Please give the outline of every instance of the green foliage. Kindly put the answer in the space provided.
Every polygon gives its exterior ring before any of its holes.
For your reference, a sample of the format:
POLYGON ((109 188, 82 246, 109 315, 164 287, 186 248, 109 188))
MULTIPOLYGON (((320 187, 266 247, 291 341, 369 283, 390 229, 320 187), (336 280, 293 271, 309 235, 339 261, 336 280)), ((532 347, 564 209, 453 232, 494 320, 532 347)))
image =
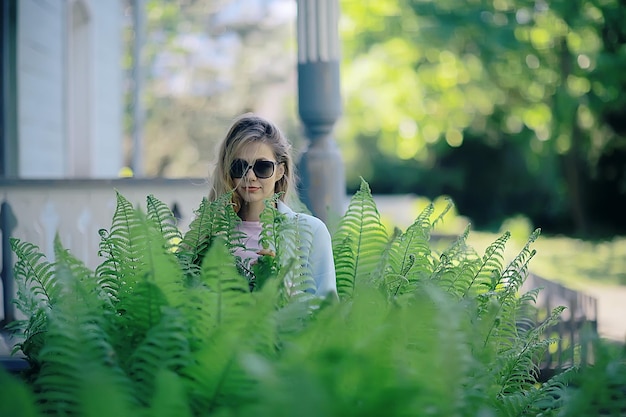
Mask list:
MULTIPOLYGON (((262 246, 275 253, 264 257, 265 266, 255 268, 252 283, 249 271, 242 270, 232 252, 238 246, 230 241, 238 221, 227 200, 202 201, 188 232, 184 236, 175 228, 173 217, 161 202, 149 195, 147 215, 119 195, 111 229, 100 231, 102 264, 91 272, 56 240, 54 261, 47 261, 34 245, 12 239, 12 248, 18 256, 15 268, 19 286, 17 305, 29 319, 16 326, 24 341, 18 345, 32 365, 20 379, 0 373, 0 411, 19 410, 25 416, 292 416, 364 416, 580 415, 577 401, 599 393, 585 382, 585 375, 590 374, 614 395, 624 388, 623 363, 608 354, 597 358, 600 367, 576 367, 540 385, 537 380, 539 358, 552 341, 544 337, 545 329, 559 318, 562 308, 555 309, 547 320, 535 324, 528 313, 539 290, 519 294, 539 231, 534 232, 516 258, 506 265, 502 254, 509 234, 504 233, 479 256, 467 243, 469 228, 451 245, 439 252, 429 238, 451 205, 438 212, 429 204, 406 231, 397 230, 387 236, 366 181, 362 181, 333 237, 340 302, 328 302, 313 296, 302 244, 310 237, 299 221, 280 214, 270 199, 262 216, 262 246), (569 380, 577 381, 576 391, 570 391, 569 380)), ((584 404, 588 412, 623 407, 611 397, 584 404)))
POLYGON ((369 186, 362 178, 360 190, 355 193, 351 200, 347 211, 340 221, 333 237, 333 246, 335 250, 335 258, 338 287, 340 296, 350 297, 354 295, 357 282, 367 283, 375 278, 373 274, 387 241, 387 235, 379 214, 370 192, 369 186), (348 256, 352 259, 339 259, 338 254, 342 257, 348 256))
POLYGON ((349 189, 358 189, 360 176, 367 176, 375 193, 417 193, 423 196, 451 195, 463 214, 471 218, 476 227, 495 231, 504 218, 522 213, 551 233, 592 233, 595 227, 600 236, 609 236, 626 230, 622 214, 626 205, 623 174, 624 155, 624 96, 619 94, 626 83, 623 71, 619 70, 626 60, 624 19, 626 10, 620 0, 580 0, 545 2, 540 5, 525 0, 477 1, 390 0, 365 2, 342 0, 342 92, 345 97, 345 111, 337 131, 347 166, 349 189))

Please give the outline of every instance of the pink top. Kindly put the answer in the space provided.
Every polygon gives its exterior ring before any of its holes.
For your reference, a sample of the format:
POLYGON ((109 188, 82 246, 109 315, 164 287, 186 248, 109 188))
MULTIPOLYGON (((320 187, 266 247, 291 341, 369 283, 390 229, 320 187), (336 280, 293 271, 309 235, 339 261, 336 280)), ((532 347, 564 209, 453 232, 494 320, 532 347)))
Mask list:
POLYGON ((237 225, 236 230, 243 232, 245 235, 240 242, 245 246, 245 249, 238 247, 235 248, 234 254, 242 259, 245 265, 250 266, 261 256, 256 253, 262 249, 259 243, 260 235, 263 227, 259 221, 242 221, 237 225))

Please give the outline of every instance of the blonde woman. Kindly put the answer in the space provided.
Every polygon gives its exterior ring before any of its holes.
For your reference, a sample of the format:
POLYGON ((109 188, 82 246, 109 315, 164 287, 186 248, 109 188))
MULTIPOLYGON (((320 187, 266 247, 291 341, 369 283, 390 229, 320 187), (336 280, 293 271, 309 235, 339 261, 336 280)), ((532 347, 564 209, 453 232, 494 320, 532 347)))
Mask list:
POLYGON ((307 262, 316 286, 317 296, 337 295, 335 269, 330 234, 324 223, 316 217, 303 213, 296 213, 287 205, 294 187, 295 177, 290 144, 278 128, 270 121, 253 114, 245 114, 236 119, 220 145, 218 158, 212 177, 213 185, 208 199, 214 200, 224 193, 233 191, 233 205, 241 221, 237 226, 244 236, 242 243, 244 248, 237 248, 235 253, 247 266, 255 263, 261 255, 269 254, 259 246, 261 229, 260 216, 265 206, 265 201, 277 193, 281 193, 276 209, 288 218, 296 220, 309 229, 311 238, 305 239, 303 249, 307 256, 307 262))

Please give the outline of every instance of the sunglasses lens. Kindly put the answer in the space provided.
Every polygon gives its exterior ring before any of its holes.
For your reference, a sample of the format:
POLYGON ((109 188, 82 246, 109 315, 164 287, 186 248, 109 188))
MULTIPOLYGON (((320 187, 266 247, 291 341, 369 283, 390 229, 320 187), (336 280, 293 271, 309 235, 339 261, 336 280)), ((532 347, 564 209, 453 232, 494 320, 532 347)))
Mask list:
MULTIPOLYGON (((275 164, 271 161, 261 160, 256 160, 252 168, 252 169, 256 177, 264 179, 272 176, 274 172, 274 168, 275 164)), ((240 159, 235 159, 231 165, 230 170, 230 174, 232 178, 240 178, 244 177, 247 172, 249 165, 247 161, 240 159)))
POLYGON ((230 174, 232 178, 241 178, 243 177, 245 172, 248 167, 248 163, 247 162, 240 159, 235 159, 231 165, 230 170, 230 174))
POLYGON ((257 160, 254 165, 253 168, 255 175, 259 178, 267 178, 271 177, 274 171, 274 163, 270 161, 257 160))

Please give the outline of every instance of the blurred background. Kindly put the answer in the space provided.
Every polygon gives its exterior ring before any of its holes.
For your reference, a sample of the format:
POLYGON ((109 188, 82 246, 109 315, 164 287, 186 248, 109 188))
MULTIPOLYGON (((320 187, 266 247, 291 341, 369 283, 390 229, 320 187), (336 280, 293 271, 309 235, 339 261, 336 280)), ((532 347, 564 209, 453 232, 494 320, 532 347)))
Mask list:
MULTIPOLYGON (((470 218, 475 228, 497 231, 506 219, 522 215, 546 233, 605 239, 626 232, 626 121, 626 2, 619 0, 568 0, 556 1, 496 0, 490 1, 342 0, 340 20, 342 113, 334 133, 345 163, 348 195, 358 187, 361 176, 368 181, 374 194, 411 194, 433 198, 443 195, 451 196, 460 214, 470 218)), ((295 0, 146 0, 145 74, 143 92, 145 115, 143 163, 145 176, 182 177, 205 177, 216 146, 234 115, 250 110, 268 116, 280 124, 299 150, 306 146, 297 115, 295 0)), ((123 4, 126 18, 124 41, 127 88, 132 82, 132 2, 123 4)), ((131 166, 132 96, 128 87, 125 117, 126 165, 131 166)))

